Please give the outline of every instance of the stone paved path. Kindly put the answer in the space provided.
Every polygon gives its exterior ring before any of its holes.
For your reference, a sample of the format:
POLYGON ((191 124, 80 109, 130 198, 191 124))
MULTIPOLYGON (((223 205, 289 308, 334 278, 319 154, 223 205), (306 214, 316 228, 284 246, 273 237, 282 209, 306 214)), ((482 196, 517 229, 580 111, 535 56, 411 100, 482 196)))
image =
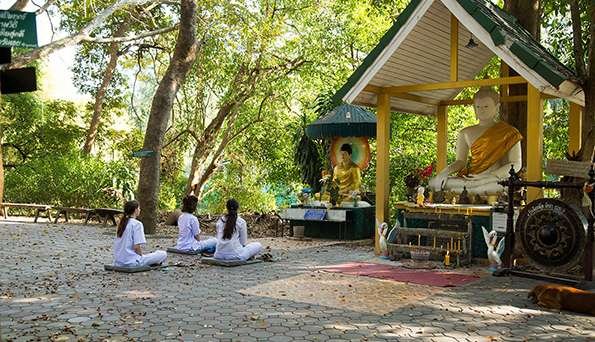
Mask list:
MULTIPOLYGON (((228 269, 200 265, 195 257, 170 255, 169 263, 182 262, 187 266, 131 275, 103 272, 102 265, 111 261, 112 230, 96 226, 37 224, 2 222, 0 226, 0 258, 2 265, 0 276, 0 341, 54 341, 259 341, 372 341, 381 340, 404 341, 521 341, 525 340, 576 341, 595 340, 595 318, 576 314, 545 311, 530 303, 525 294, 538 282, 519 278, 495 278, 487 276, 467 286, 454 288, 437 288, 319 272, 315 267, 351 261, 374 260, 370 248, 353 248, 316 242, 305 243, 278 239, 262 239, 263 244, 270 246, 279 261, 228 269)), ((163 248, 174 244, 175 238, 149 238, 148 249, 163 248)))

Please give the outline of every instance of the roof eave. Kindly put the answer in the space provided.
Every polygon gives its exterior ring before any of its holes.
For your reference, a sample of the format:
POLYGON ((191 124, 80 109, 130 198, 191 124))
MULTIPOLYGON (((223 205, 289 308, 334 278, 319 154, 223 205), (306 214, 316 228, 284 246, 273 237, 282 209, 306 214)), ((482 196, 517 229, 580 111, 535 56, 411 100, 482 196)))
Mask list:
POLYGON ((395 22, 391 27, 383 36, 379 42, 366 57, 362 63, 352 74, 347 81, 337 92, 333 98, 336 103, 343 101, 349 103, 353 103, 355 99, 363 90, 376 73, 394 52, 406 37, 409 32, 415 27, 417 21, 426 11, 431 5, 434 0, 412 0, 399 16, 395 22), (406 34, 402 33, 404 29, 406 34))

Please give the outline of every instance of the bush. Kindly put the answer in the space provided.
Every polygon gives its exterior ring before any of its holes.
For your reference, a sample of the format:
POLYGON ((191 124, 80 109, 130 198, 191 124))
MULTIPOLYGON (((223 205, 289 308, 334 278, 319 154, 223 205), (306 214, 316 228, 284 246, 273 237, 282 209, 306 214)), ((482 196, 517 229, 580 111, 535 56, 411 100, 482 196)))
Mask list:
POLYGON ((169 211, 181 207, 182 198, 185 196, 186 184, 187 178, 182 173, 178 174, 176 179, 166 179, 162 181, 160 185, 159 202, 159 209, 169 211))
POLYGON ((95 158, 76 155, 58 156, 49 156, 28 161, 15 169, 6 171, 5 188, 5 200, 9 202, 50 204, 58 206, 95 207, 121 207, 123 201, 132 198, 137 177, 135 172, 131 166, 120 161, 105 162, 95 158))
POLYGON ((258 175, 258 169, 241 165, 239 164, 231 163, 226 166, 224 171, 214 175, 208 183, 204 190, 205 195, 201 201, 200 212, 217 213, 222 213, 226 212, 225 203, 230 198, 235 198, 240 204, 240 211, 245 212, 270 212, 276 208, 275 195, 272 191, 267 191, 269 187, 264 183, 262 178, 258 175))

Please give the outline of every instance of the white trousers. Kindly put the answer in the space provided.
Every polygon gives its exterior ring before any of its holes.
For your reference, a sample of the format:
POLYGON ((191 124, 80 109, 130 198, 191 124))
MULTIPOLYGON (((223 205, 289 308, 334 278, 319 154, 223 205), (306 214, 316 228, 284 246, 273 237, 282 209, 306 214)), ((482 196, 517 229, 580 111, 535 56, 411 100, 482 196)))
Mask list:
POLYGON ((154 252, 142 255, 140 260, 139 261, 139 266, 147 266, 152 265, 159 264, 163 263, 166 259, 167 258, 167 254, 165 251, 161 250, 157 250, 154 252))
POLYGON ((217 239, 215 238, 209 238, 209 239, 197 241, 196 245, 194 246, 193 250, 201 252, 207 251, 212 250, 210 251, 214 251, 217 243, 217 239))
POLYGON ((215 252, 214 257, 215 259, 228 260, 240 260, 245 261, 254 256, 258 254, 262 251, 262 245, 258 242, 252 242, 242 247, 237 251, 237 255, 232 256, 228 255, 222 255, 215 252))

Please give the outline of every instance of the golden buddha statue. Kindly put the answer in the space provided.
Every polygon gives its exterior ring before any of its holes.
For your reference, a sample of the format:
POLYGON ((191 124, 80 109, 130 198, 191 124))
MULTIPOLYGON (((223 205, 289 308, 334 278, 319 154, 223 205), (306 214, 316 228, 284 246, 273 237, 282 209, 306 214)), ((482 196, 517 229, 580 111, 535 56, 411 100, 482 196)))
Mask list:
POLYGON ((443 189, 460 193, 466 188, 469 193, 480 194, 495 194, 501 192, 504 188, 496 182, 508 178, 511 165, 517 173, 521 168, 522 160, 520 143, 522 136, 517 129, 505 122, 498 121, 498 114, 500 109, 499 94, 490 88, 481 88, 474 97, 473 105, 478 124, 462 129, 458 136, 456 146, 456 161, 448 166, 429 181, 430 188, 435 191, 443 189), (468 164, 468 155, 472 155, 468 164), (456 172, 457 176, 448 176, 456 172))
POLYGON ((333 180, 339 183, 339 193, 342 198, 347 199, 352 199, 352 192, 360 192, 361 182, 361 171, 357 164, 354 163, 351 158, 352 152, 352 147, 348 144, 343 144, 340 149, 341 157, 339 163, 333 168, 333 180))

